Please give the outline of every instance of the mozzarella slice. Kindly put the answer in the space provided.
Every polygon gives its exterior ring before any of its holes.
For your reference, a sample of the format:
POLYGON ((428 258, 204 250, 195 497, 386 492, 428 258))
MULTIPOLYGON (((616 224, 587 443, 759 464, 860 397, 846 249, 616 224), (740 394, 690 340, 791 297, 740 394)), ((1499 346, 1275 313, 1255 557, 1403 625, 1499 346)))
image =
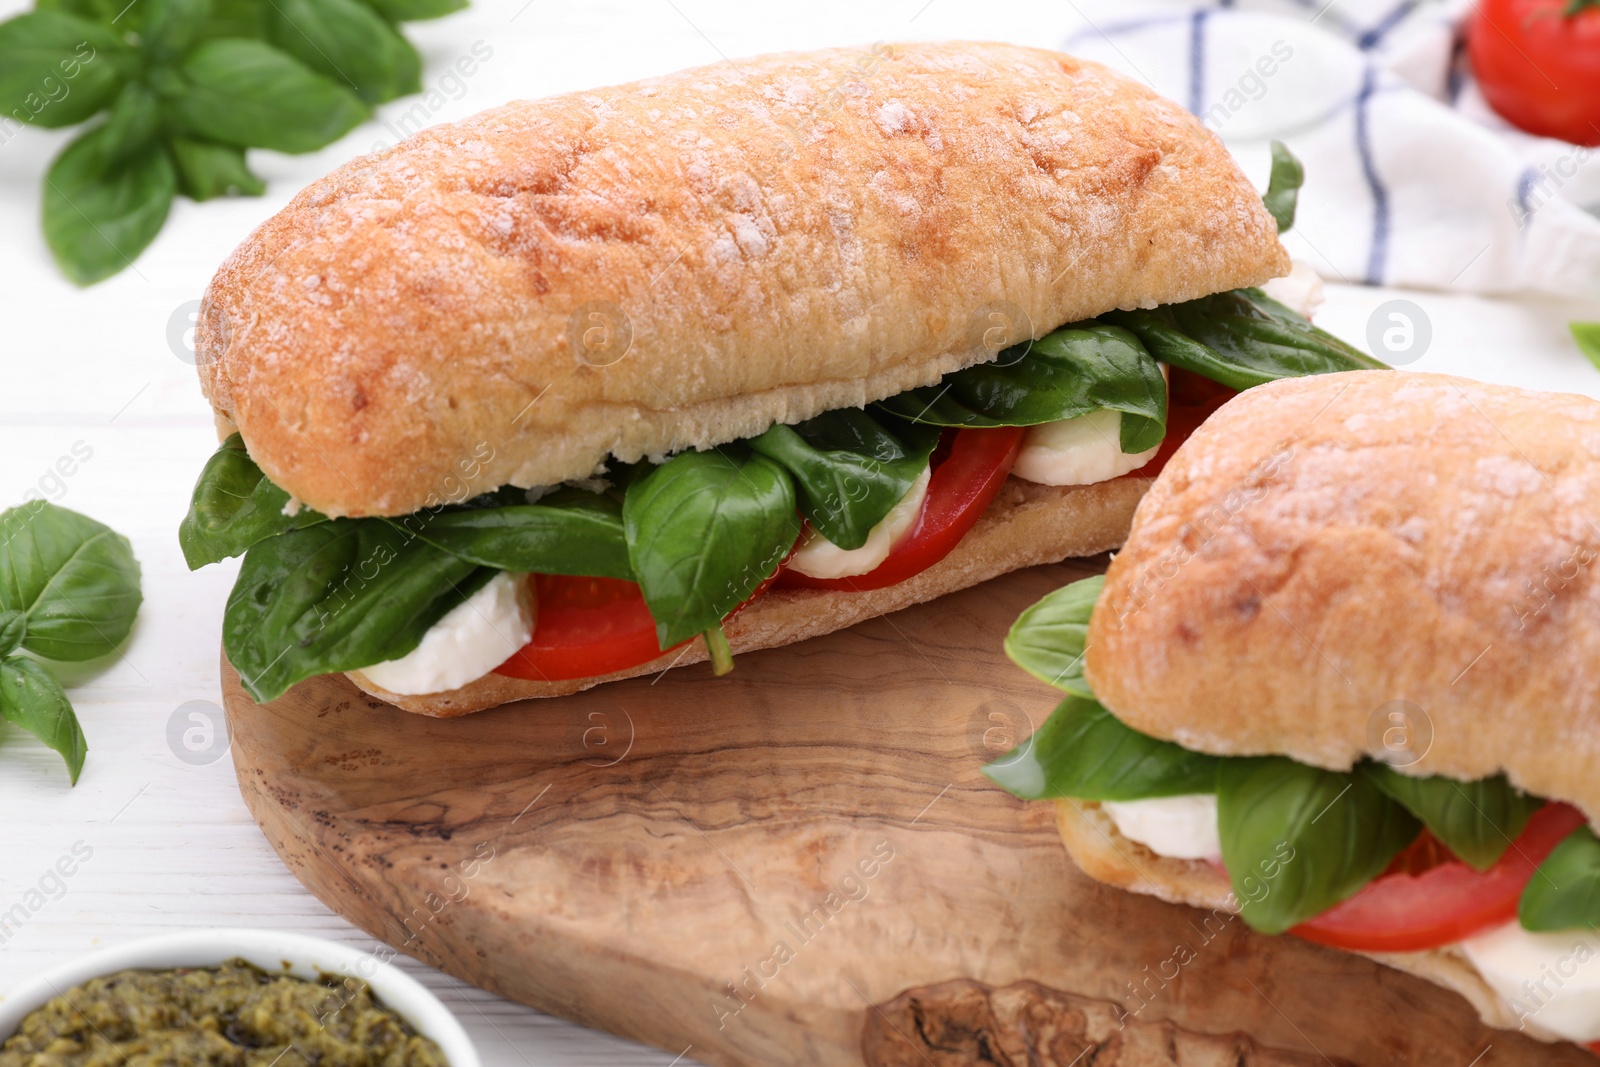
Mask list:
POLYGON ((860 548, 849 550, 839 547, 814 529, 809 529, 805 538, 787 562, 789 568, 814 578, 831 579, 865 574, 873 570, 886 559, 895 546, 913 529, 922 510, 931 474, 931 468, 924 468, 918 479, 907 493, 869 533, 866 541, 860 548))
POLYGON ((1291 272, 1286 276, 1270 280, 1261 287, 1267 296, 1294 310, 1309 320, 1325 301, 1322 279, 1309 264, 1298 260, 1293 262, 1291 272))
POLYGON ((536 619, 536 605, 532 584, 523 573, 499 572, 475 593, 444 616, 427 631, 418 647, 403 657, 363 668, 360 672, 374 685, 400 695, 421 695, 455 689, 489 673, 526 644, 532 635, 536 619))
POLYGON ((1121 802, 1104 801, 1101 805, 1123 836, 1145 846, 1158 855, 1182 859, 1221 859, 1221 850, 1217 798, 1215 794, 1190 794, 1121 802))
POLYGON ((1588 932, 1531 933, 1514 921, 1461 942, 1461 949, 1491 987, 1508 1001, 1524 1027, 1583 1044, 1600 1040, 1600 937, 1588 932))
POLYGON ((1155 456, 1157 448, 1131 455, 1123 452, 1120 446, 1121 412, 1101 410, 1080 417, 1037 425, 1028 430, 1012 474, 1029 481, 1053 486, 1084 485, 1107 481, 1142 467, 1155 456))

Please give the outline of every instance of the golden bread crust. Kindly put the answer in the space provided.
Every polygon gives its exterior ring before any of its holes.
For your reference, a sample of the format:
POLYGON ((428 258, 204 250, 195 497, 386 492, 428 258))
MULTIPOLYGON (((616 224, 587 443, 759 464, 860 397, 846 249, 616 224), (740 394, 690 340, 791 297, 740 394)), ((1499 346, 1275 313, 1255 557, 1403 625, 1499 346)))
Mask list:
MULTIPOLYGON (((907 580, 884 589, 856 592, 798 589, 772 589, 727 623, 724 630, 735 654, 785 645, 830 632, 971 586, 1008 571, 1072 557, 1098 554, 1121 543, 1138 500, 1152 483, 1148 478, 1126 477, 1095 485, 1078 487, 1048 487, 1010 478, 983 517, 944 560, 907 580)), ((698 641, 629 670, 598 677, 554 682, 529 681, 491 674, 453 692, 403 697, 374 686, 358 671, 348 675, 363 691, 411 712, 451 718, 519 699, 568 695, 604 682, 659 672, 707 660, 704 642, 698 641)))
POLYGON ((1265 281, 1289 268, 1272 220, 1217 138, 1179 106, 1104 68, 1059 53, 1000 44, 942 43, 771 55, 619 86, 502 106, 348 163, 305 190, 228 257, 208 289, 196 337, 201 384, 222 421, 237 426, 265 474, 305 504, 330 515, 398 515, 507 484, 528 487, 590 477, 610 454, 624 461, 733 440, 833 409, 884 398, 990 356, 979 340, 993 313, 1035 334, 1118 307, 1155 306, 1265 281))
POLYGON ((1252 389, 1226 404, 1180 448, 1136 513, 1128 543, 1109 568, 1106 588, 1091 621, 1085 671, 1100 701, 1131 727, 1196 750, 1226 755, 1284 754, 1310 764, 1344 770, 1365 756, 1389 756, 1409 773, 1469 780, 1502 772, 1528 793, 1575 803, 1595 821, 1600 815, 1600 629, 1600 526, 1600 403, 1584 397, 1522 390, 1437 375, 1365 371, 1282 381, 1252 389), (1412 748, 1395 752, 1409 725, 1412 748))

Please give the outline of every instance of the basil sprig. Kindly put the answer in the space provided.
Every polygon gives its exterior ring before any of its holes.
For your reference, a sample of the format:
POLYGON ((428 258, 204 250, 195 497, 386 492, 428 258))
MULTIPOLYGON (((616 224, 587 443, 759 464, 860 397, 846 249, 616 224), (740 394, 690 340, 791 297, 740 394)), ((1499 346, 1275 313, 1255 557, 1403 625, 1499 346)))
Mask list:
POLYGON ((631 565, 657 629, 658 644, 664 650, 701 632, 718 630, 722 619, 776 570, 799 536, 800 527, 794 483, 782 466, 767 457, 736 445, 709 451, 680 453, 631 483, 627 488, 622 511, 631 565))
POLYGON ((1564 839, 1543 862, 1526 888, 1519 904, 1518 920, 1524 929, 1537 932, 1552 932, 1581 929, 1600 930, 1600 842, 1588 826, 1583 826, 1564 839))
POLYGON ((45 501, 34 501, 0 513, 0 716, 29 732, 62 756, 74 785, 80 776, 88 746, 73 709, 58 681, 39 662, 18 654, 20 649, 56 661, 85 661, 110 653, 129 635, 141 601, 140 570, 128 540, 95 520, 45 501))
POLYGON ((1493 866, 1521 833, 1534 812, 1545 802, 1514 789, 1502 774, 1466 783, 1442 776, 1414 777, 1403 774, 1383 763, 1364 762, 1358 768, 1372 783, 1411 812, 1457 857, 1480 872, 1493 866))
POLYGON ((65 147, 48 169, 43 191, 42 224, 47 243, 65 276, 81 286, 100 281, 132 262, 159 231, 177 194, 201 200, 227 194, 260 195, 264 185, 247 167, 243 149, 255 147, 306 153, 331 143, 371 115, 371 106, 421 89, 419 55, 394 26, 401 20, 435 17, 465 5, 463 0, 147 0, 134 4, 89 0, 38 0, 39 9, 0 22, 0 115, 52 128, 76 125, 105 110, 106 118, 65 147))
POLYGON ((1039 339, 1002 351, 994 361, 947 374, 939 385, 911 390, 880 402, 878 406, 904 418, 931 425, 965 427, 1029 426, 1081 416, 1108 409, 1122 412, 1121 449, 1129 455, 1157 446, 1165 434, 1167 390, 1160 368, 1140 340, 1127 330, 1090 321, 1058 329, 1039 339))
POLYGON ((982 770, 1001 787, 1024 799, 1068 797, 1085 800, 1123 801, 1215 791, 1218 759, 1145 735, 1123 724, 1093 699, 1069 695, 1029 739, 982 770))
POLYGON ((1070 694, 1090 699, 1094 696, 1084 676, 1084 662, 1089 624, 1094 606, 1105 585, 1105 575, 1097 575, 1070 584, 1047 595, 1023 612, 1009 630, 1004 643, 1005 652, 1012 661, 1037 678, 1070 694))
POLYGON ((1303 166, 1281 141, 1272 141, 1271 146, 1271 169, 1268 189, 1263 196, 1264 205, 1275 221, 1280 235, 1289 231, 1294 224, 1298 195, 1304 180, 1303 166))
POLYGON ((865 545, 871 530, 905 497, 925 469, 939 438, 938 429, 870 413, 860 409, 839 409, 793 425, 778 424, 748 442, 751 448, 781 464, 794 478, 801 512, 827 540, 849 551, 865 545))
POLYGON ((1282 933, 1348 899, 1380 874, 1419 835, 1420 822, 1363 775, 1322 770, 1285 757, 1251 757, 1220 760, 1217 775, 1218 814, 1223 858, 1244 919, 1253 929, 1270 934, 1282 933))
POLYGON ((236 433, 227 438, 207 462, 193 490, 190 508, 179 528, 179 542, 190 570, 242 554, 260 540, 325 520, 325 516, 306 508, 299 508, 294 515, 285 514, 290 504, 290 495, 271 482, 249 456, 241 436, 236 433))
POLYGON ((250 547, 224 611, 223 646, 247 691, 258 701, 274 700, 295 683, 316 675, 355 669, 401 657, 415 649, 430 627, 484 584, 495 572, 442 550, 385 521, 337 519, 270 537, 250 547))
POLYGON ((1303 317, 1257 290, 1249 287, 1155 309, 1111 312, 1101 317, 1134 332, 1156 359, 1240 390, 1282 378, 1363 369, 1388 369, 1386 365, 1311 324, 1303 317))

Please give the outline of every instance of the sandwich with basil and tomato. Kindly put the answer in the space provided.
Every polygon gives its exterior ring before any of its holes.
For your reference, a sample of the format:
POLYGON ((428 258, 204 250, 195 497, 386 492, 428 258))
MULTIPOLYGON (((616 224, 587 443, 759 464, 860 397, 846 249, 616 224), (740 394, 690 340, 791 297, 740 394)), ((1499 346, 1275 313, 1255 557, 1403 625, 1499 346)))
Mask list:
POLYGON ((1489 1024, 1549 1040, 1600 1041, 1600 774, 1600 583, 1593 572, 1600 541, 1600 403, 1583 397, 1533 392, 1434 375, 1366 371, 1271 383, 1230 400, 1176 452, 1139 506, 1126 544, 1105 574, 1054 592, 1020 616, 1006 643, 1013 660, 1067 695, 1029 740, 985 769, 994 780, 1021 798, 1054 800, 1066 849, 1086 873, 1102 882, 1239 917, 1251 927, 1362 953, 1462 993, 1489 1024))
POLYGON ((346 671, 364 690, 412 711, 449 716, 705 660, 726 671, 733 652, 793 643, 1029 565, 1114 547, 1162 454, 1231 391, 1280 377, 1374 365, 1256 287, 1289 269, 1277 232, 1291 220, 1299 166, 1279 151, 1265 204, 1214 137, 1178 106, 1107 70, 1065 55, 998 44, 952 43, 780 55, 492 110, 349 163, 307 189, 234 252, 209 287, 197 327, 197 364, 225 440, 201 474, 180 538, 191 567, 244 556, 224 620, 223 648, 251 696, 266 701, 311 676, 346 671))

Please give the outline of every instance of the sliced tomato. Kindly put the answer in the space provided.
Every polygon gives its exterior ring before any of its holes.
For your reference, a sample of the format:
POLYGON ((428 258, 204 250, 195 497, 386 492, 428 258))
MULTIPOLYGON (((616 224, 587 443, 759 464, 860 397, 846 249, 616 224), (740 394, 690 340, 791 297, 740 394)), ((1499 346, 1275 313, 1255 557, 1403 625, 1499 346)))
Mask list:
POLYGON ((1444 946, 1514 919, 1523 892, 1538 866, 1560 842, 1587 820, 1570 805, 1553 803, 1541 808, 1505 855, 1489 871, 1479 872, 1449 855, 1426 833, 1385 873, 1348 900, 1290 931, 1306 940, 1354 951, 1385 952, 1419 951, 1444 946))
POLYGON ((779 573, 779 586, 858 591, 881 588, 902 582, 943 559, 975 524, 998 493, 1014 465, 1026 430, 1020 427, 959 429, 941 447, 936 453, 924 505, 914 528, 878 567, 866 574, 838 579, 817 579, 786 568, 779 573))
POLYGON ((1167 431, 1157 453, 1148 463, 1122 477, 1139 478, 1155 478, 1175 452, 1201 424, 1226 402, 1238 394, 1235 390, 1197 374, 1175 367, 1169 367, 1169 393, 1167 431))

